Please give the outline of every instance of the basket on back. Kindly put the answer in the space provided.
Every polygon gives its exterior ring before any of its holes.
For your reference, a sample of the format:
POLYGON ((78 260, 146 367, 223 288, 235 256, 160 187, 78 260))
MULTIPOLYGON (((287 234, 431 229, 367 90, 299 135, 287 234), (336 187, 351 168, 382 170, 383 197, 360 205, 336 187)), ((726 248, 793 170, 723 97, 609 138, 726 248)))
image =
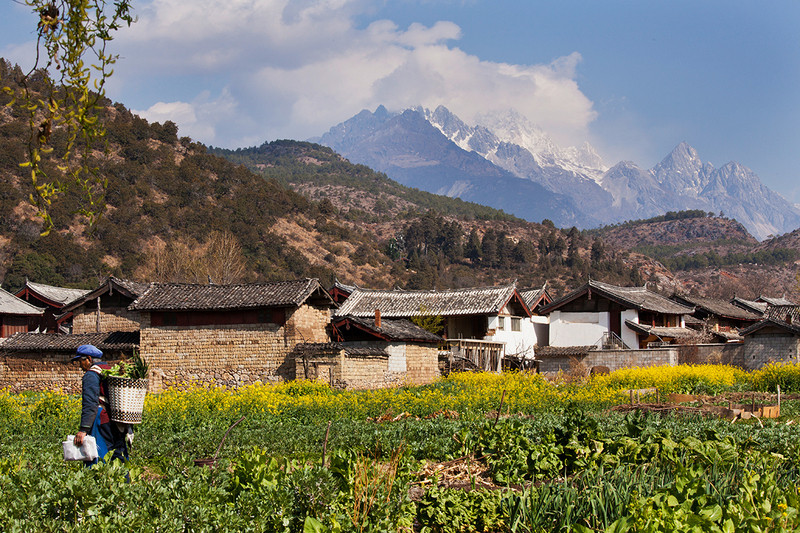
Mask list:
POLYGON ((148 379, 144 378, 140 379, 135 379, 113 376, 107 376, 108 392, 109 414, 111 420, 122 423, 131 424, 141 424, 145 398, 148 388, 148 379))

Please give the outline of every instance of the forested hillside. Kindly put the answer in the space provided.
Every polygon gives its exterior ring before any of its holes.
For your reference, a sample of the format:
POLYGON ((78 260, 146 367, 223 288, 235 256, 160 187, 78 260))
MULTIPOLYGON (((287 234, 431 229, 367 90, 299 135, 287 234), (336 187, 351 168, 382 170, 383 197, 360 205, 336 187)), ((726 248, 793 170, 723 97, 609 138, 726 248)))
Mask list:
POLYGON ((800 256, 800 230, 759 243, 738 221, 699 210, 677 211, 650 219, 628 222, 593 230, 587 233, 598 237, 615 249, 644 254, 660 262, 681 280, 683 290, 700 292, 707 295, 728 298, 734 294, 753 298, 759 295, 785 295, 796 297, 798 289, 797 273, 800 256))

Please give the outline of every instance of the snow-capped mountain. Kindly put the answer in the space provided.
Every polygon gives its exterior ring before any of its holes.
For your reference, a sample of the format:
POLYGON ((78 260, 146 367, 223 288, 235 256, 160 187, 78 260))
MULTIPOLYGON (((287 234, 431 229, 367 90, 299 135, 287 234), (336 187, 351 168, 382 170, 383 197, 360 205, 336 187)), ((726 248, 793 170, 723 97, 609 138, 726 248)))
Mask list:
POLYGON ((563 227, 571 226, 588 227, 653 216, 682 209, 702 209, 735 218, 759 239, 800 228, 800 210, 763 185, 752 171, 736 163, 729 163, 718 169, 702 161, 694 148, 683 142, 651 170, 642 169, 631 162, 620 162, 609 169, 589 143, 579 147, 561 148, 543 131, 512 110, 505 113, 481 116, 475 125, 468 125, 442 105, 432 110, 418 107, 393 114, 381 106, 373 113, 365 110, 313 140, 329 146, 352 161, 369 166, 406 185, 495 207, 532 221, 548 218, 563 227))

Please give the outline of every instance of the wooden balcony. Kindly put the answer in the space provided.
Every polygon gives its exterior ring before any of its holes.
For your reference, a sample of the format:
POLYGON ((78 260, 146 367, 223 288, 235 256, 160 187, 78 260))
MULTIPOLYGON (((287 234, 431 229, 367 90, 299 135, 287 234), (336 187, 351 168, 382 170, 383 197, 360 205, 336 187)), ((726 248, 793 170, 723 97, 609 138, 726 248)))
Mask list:
POLYGON ((469 361, 479 368, 485 371, 499 372, 502 371, 502 363, 505 351, 505 343, 472 339, 454 339, 446 341, 447 348, 451 353, 453 358, 461 358, 469 361))

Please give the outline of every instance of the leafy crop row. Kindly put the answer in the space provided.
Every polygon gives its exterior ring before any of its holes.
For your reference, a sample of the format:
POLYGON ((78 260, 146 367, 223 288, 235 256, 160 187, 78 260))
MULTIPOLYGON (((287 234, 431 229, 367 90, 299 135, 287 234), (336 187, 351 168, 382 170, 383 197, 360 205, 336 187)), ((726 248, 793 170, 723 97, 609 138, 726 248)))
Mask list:
MULTIPOLYGON (((664 391, 771 389, 776 385, 792 393, 797 366, 775 365, 750 374, 726 367, 687 367, 625 370, 583 383, 550 382, 531 374, 466 374, 443 379, 430 386, 354 392, 336 391, 318 383, 298 382, 233 390, 194 387, 150 395, 128 464, 87 469, 60 461, 60 441, 78 424, 79 399, 55 393, 0 394, 0 531, 301 531, 305 532, 394 531, 464 532, 475 531, 791 531, 799 528, 800 433, 794 420, 763 421, 763 425, 706 418, 620 414, 605 408, 626 398, 623 388, 655 386, 664 391), (470 477, 457 483, 429 472, 444 464, 464 464, 470 477), (245 416, 228 436, 214 468, 196 467, 191 459, 212 456, 229 425, 245 416)), ((784 402, 784 411, 797 414, 796 399, 784 402)))

